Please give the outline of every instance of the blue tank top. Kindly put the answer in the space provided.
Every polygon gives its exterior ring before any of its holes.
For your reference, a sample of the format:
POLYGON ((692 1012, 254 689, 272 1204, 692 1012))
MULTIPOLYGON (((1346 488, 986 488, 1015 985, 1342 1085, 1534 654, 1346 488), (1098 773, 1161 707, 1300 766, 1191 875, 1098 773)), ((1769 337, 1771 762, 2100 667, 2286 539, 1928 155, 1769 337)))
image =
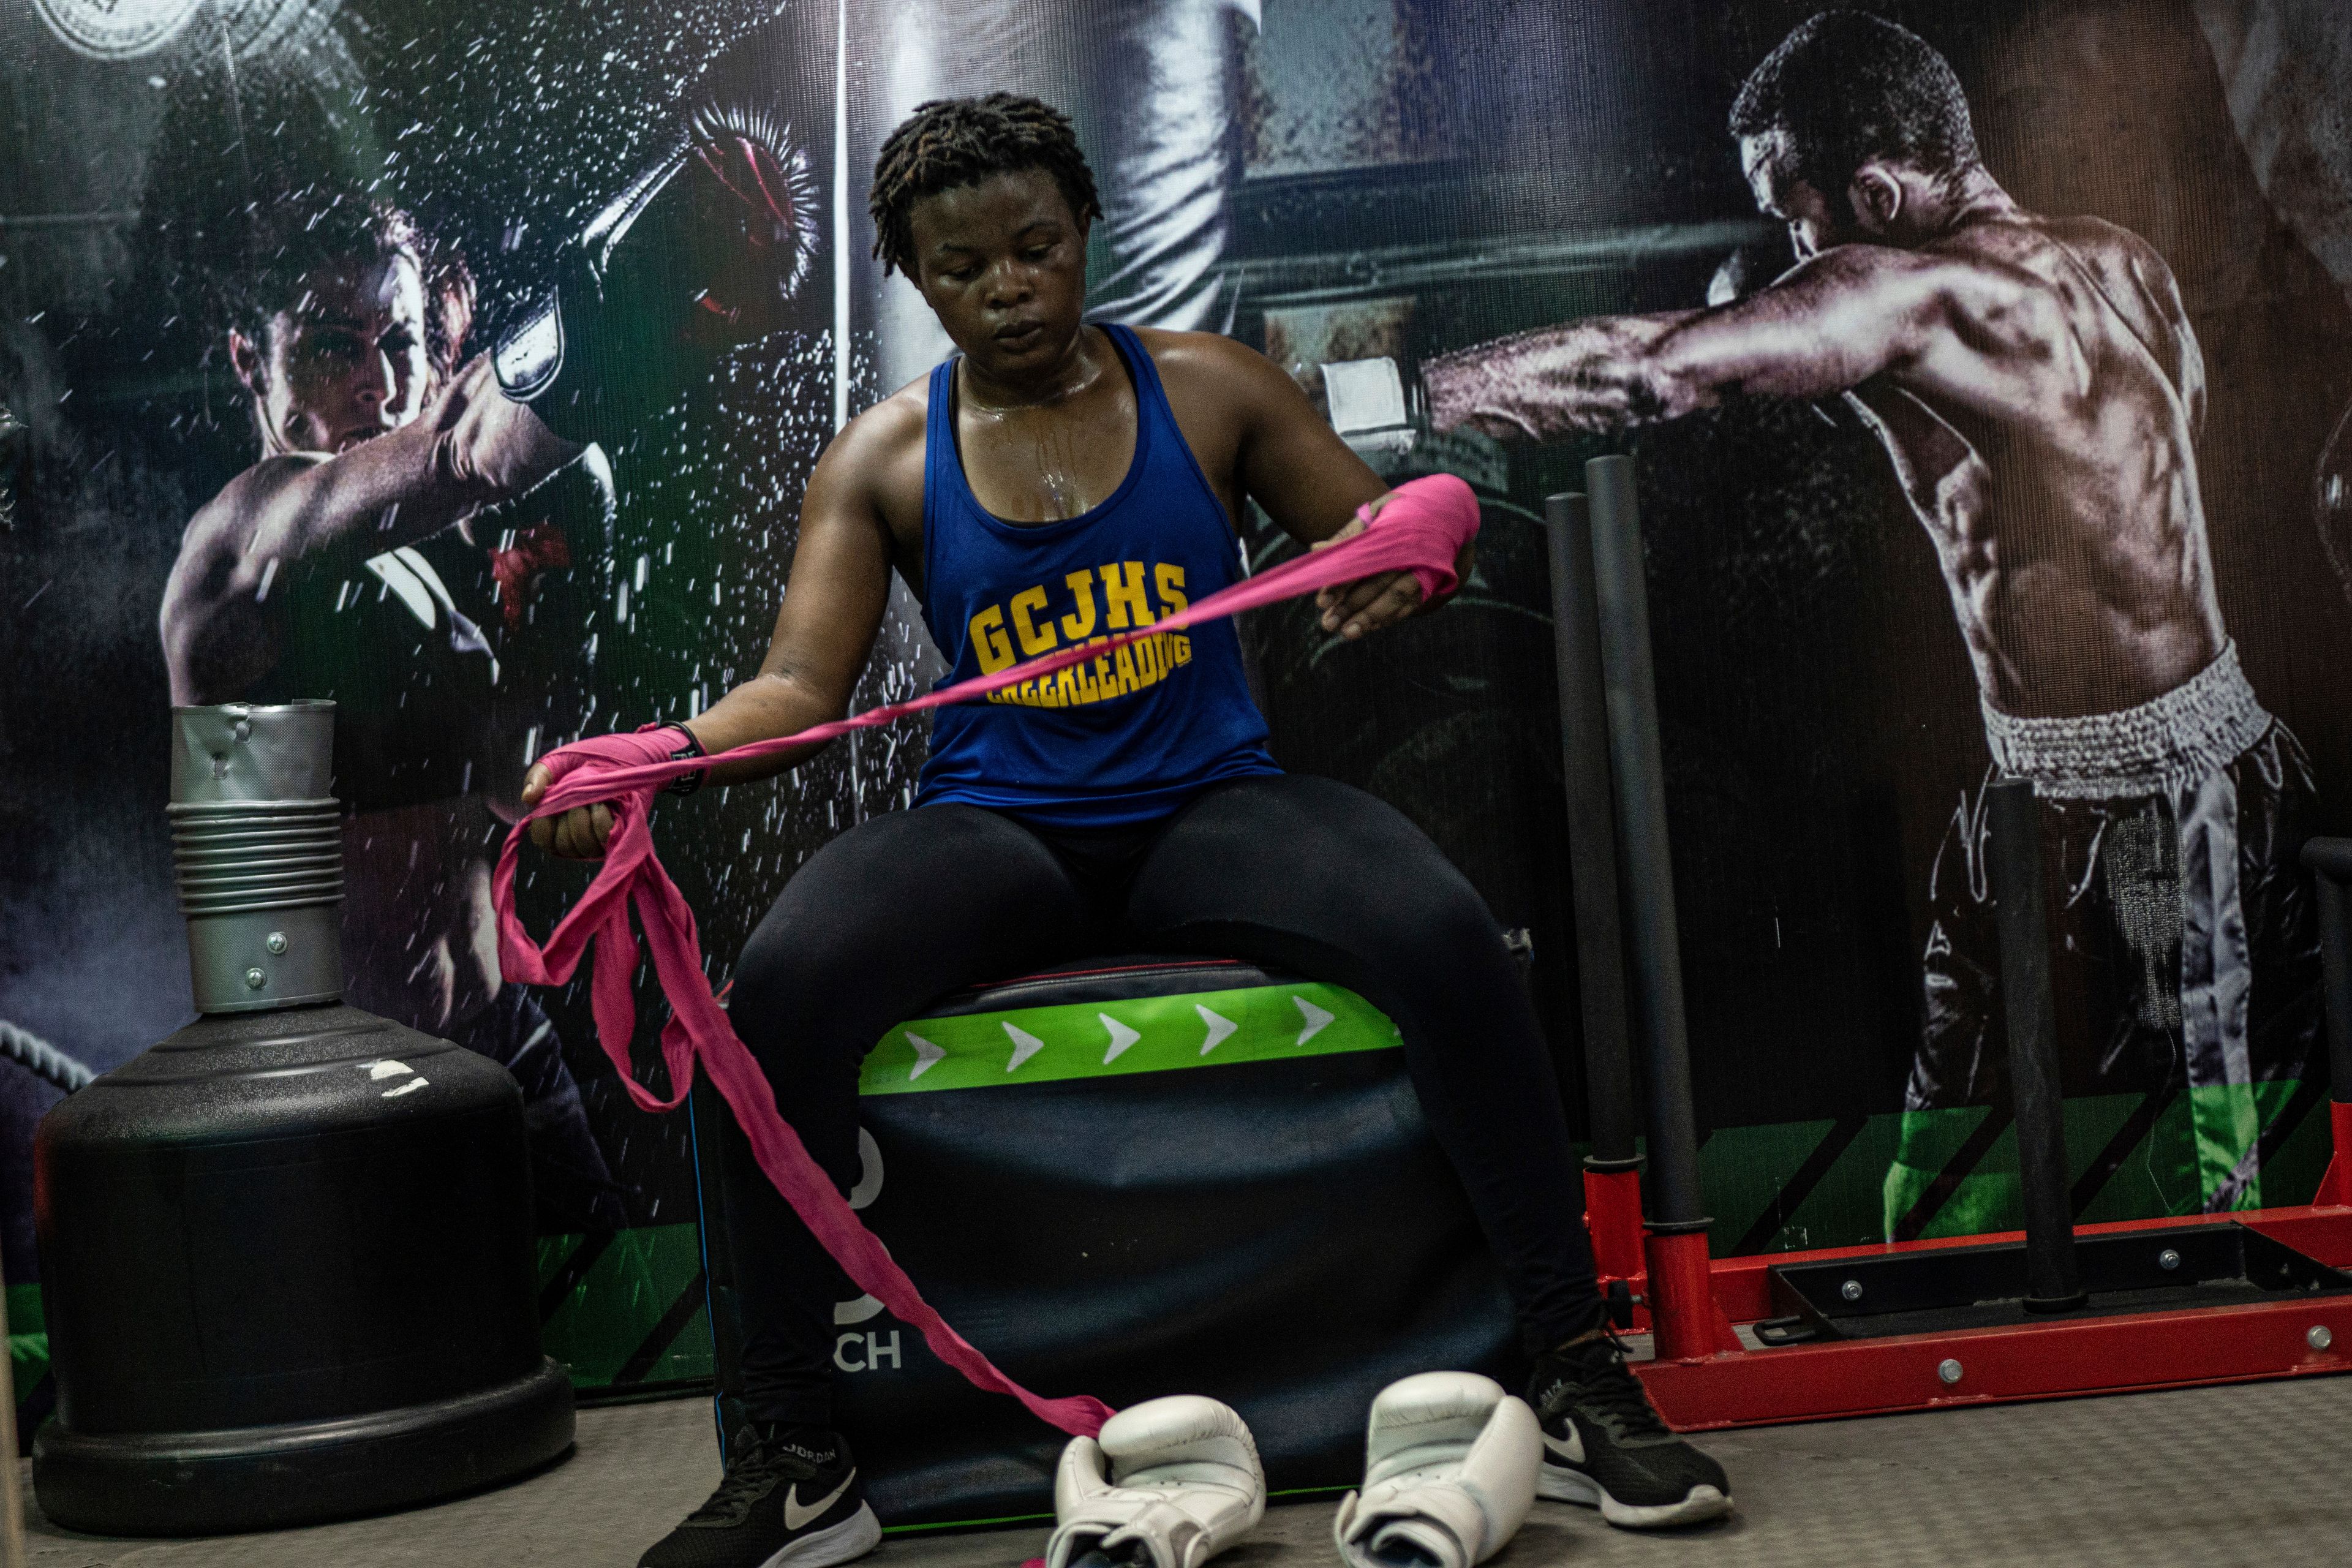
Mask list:
MULTIPOLYGON (((924 500, 924 618, 950 666, 940 685, 973 678, 1053 650, 1144 624, 1239 580, 1238 547, 1222 505, 1181 434, 1149 353, 1128 328, 1104 326, 1136 389, 1135 453, 1125 479, 1106 501, 1077 517, 1034 525, 1005 522, 979 505, 961 467, 953 422, 954 358, 934 369, 929 385, 924 500)), ((1279 771, 1265 750, 1266 726, 1249 694, 1235 626, 1229 619, 1138 644, 1045 679, 935 711, 929 757, 919 776, 916 805, 961 801, 1057 826, 1120 826, 1162 817, 1211 783, 1279 771)))

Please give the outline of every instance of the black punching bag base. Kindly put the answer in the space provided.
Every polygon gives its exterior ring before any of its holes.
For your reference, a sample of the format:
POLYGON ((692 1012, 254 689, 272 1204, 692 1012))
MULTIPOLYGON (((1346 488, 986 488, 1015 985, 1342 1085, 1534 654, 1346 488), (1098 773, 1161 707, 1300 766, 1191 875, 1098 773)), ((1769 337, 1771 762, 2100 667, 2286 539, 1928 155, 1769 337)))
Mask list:
POLYGON ((566 1453, 574 1439, 573 1394, 563 1368, 549 1359, 532 1374, 502 1385, 420 1405, 342 1418, 208 1433, 84 1436, 49 1423, 35 1440, 37 1494, 46 1518, 68 1529, 113 1535, 212 1535, 314 1524, 441 1500, 519 1476, 566 1453))
POLYGON ((57 1104, 35 1137, 36 1209, 58 1413, 35 1440, 34 1488, 49 1519, 91 1533, 200 1534, 270 1528, 374 1512, 488 1484, 541 1465, 570 1447, 573 1404, 565 1376, 540 1347, 522 1095, 503 1068, 452 1044, 345 1005, 207 1016, 57 1104))

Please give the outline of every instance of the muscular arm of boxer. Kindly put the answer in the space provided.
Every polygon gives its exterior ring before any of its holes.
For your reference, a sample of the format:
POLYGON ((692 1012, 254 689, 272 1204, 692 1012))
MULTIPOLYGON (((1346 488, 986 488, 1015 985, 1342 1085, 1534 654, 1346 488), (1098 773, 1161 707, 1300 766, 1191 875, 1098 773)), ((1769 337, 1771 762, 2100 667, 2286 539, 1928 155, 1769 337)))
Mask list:
POLYGON ((520 493, 577 457, 582 447, 553 436, 529 409, 500 395, 486 359, 476 359, 426 397, 415 419, 335 451, 291 450, 267 458, 236 479, 192 519, 165 594, 160 617, 175 704, 220 700, 268 670, 274 659, 268 612, 268 586, 282 573, 371 556, 429 536, 488 502, 520 493))
POLYGON ((1494 437, 1545 439, 1674 419, 1742 395, 1802 399, 1835 395, 1882 374, 1917 375, 1948 395, 2000 395, 1984 373, 1990 361, 1969 339, 2017 330, 2003 311, 2031 298, 1980 261, 1870 245, 1847 245, 1810 258, 1764 290, 1721 307, 1644 315, 1598 317, 1525 332, 1442 356, 1423 367, 1433 424, 1441 429, 1466 426, 1494 437))
POLYGON ((248 554, 307 559, 354 549, 372 554, 429 536, 483 505, 521 493, 580 455, 583 447, 554 436, 530 410, 499 393, 486 355, 469 362, 427 398, 420 417, 330 457, 306 453, 257 464, 236 486, 244 543, 248 554))

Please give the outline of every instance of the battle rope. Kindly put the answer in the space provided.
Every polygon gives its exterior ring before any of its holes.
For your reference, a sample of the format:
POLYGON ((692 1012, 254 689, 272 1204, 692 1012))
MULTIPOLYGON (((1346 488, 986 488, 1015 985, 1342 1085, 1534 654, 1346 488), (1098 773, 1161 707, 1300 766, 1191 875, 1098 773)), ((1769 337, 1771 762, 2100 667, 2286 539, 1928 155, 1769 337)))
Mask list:
POLYGON ((36 1035, 5 1020, 0 1020, 0 1056, 5 1056, 68 1094, 91 1082, 96 1075, 92 1069, 36 1035))
POLYGON ((697 1058, 743 1128, 762 1170, 852 1281, 922 1336, 934 1352, 981 1388, 1013 1395, 1045 1421, 1073 1434, 1093 1436, 1112 1410, 1090 1395, 1044 1398, 1012 1381, 946 1323, 860 1220, 779 1113, 772 1091, 713 995, 702 966, 695 918, 654 852, 648 819, 654 792, 668 781, 721 760, 751 759, 822 742, 950 703, 971 700, 1115 652, 1146 638, 1391 571, 1412 572, 1431 601, 1454 589, 1456 557, 1477 530, 1477 503, 1465 482, 1443 474, 1401 486, 1359 535, 1289 561, 1142 627, 1052 653, 910 700, 706 758, 668 759, 669 742, 644 733, 610 735, 558 748, 541 760, 553 777, 544 795, 508 836, 494 877, 502 973, 509 982, 545 986, 567 983, 593 943, 604 945, 591 978, 591 1003, 602 1047, 642 1110, 672 1110, 690 1089, 697 1058), (528 820, 600 802, 611 804, 614 822, 603 864, 583 898, 561 920, 543 948, 530 941, 516 914, 512 884, 528 820), (659 1037, 672 1093, 666 1100, 635 1080, 629 1053, 636 1016, 630 984, 639 953, 628 914, 633 904, 672 1016, 659 1037))

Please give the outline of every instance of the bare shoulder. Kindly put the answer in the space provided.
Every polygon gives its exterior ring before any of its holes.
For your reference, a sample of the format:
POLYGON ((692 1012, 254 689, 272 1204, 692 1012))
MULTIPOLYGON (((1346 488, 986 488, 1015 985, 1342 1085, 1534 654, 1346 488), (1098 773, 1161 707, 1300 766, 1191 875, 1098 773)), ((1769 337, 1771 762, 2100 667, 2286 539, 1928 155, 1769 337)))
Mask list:
POLYGON ((1864 242, 1841 244, 1807 258, 1750 299, 1759 310, 1769 310, 1776 300, 1801 301, 1807 310, 1834 309, 1842 302, 1927 301, 1995 286, 2030 281, 1994 248, 1948 238, 1913 248, 1864 242))
POLYGON ((2030 216, 2002 217, 1970 224, 1919 247, 1914 254, 1931 268, 1940 301, 1952 315, 1987 331, 1993 341, 2042 340, 2066 331, 2067 300, 2075 289, 2053 259, 2055 250, 2041 219, 2030 216))
POLYGON ((919 452, 925 438, 929 405, 929 376, 913 381, 849 420, 824 451, 826 464, 857 469, 887 464, 911 448, 919 452))
POLYGON ((1135 331, 1164 381, 1214 384, 1230 390, 1237 384, 1265 385, 1288 382, 1288 377, 1258 352, 1232 338, 1218 333, 1137 328, 1135 331))
POLYGON ((2133 231, 2103 219, 2085 216, 2054 217, 2032 214, 2020 214, 1999 220, 1973 224, 1924 248, 1976 266, 1987 275, 2008 278, 2028 286, 2070 288, 2078 269, 2106 289, 2126 286, 2136 291, 2168 296, 2178 294, 2170 270, 2156 249, 2133 231))
POLYGON ((1941 241, 1911 248, 1860 241, 1838 245, 1807 258, 1762 289, 1705 314, 1705 320, 1724 319, 1870 341, 1916 342, 1958 319, 1998 316, 2013 304, 2032 281, 1995 256, 1941 241))
POLYGON ((815 477, 831 488, 877 494, 911 468, 919 482, 929 404, 927 379, 919 379, 853 417, 826 447, 820 458, 815 477))
POLYGON ((189 519, 158 608, 158 623, 173 702, 194 704, 226 700, 262 672, 269 657, 269 621, 284 600, 265 607, 256 591, 261 574, 275 563, 249 547, 262 515, 284 485, 313 468, 323 458, 301 455, 268 458, 241 473, 189 519))
POLYGON ((289 484, 333 460, 328 454, 305 452, 265 457, 236 476, 191 520, 192 531, 199 520, 206 520, 211 526, 234 530, 238 523, 248 522, 289 484))
POLYGON ((915 380, 851 419, 825 447, 813 474, 803 509, 803 526, 830 518, 877 517, 896 533, 920 525, 929 395, 927 376, 915 380))
POLYGON ((2040 218, 2035 226, 2051 237, 2082 255, 2085 260, 2111 258, 2170 279, 2170 269, 2154 246, 2129 228, 2091 215, 2040 218))
POLYGON ((2032 289, 2040 287, 2045 269, 2032 265, 2035 252, 2047 247, 2033 224, 2003 219, 1971 223, 1912 248, 1870 247, 1866 248, 1884 251, 1923 277, 1956 289, 2032 289))
POLYGON ((2130 229, 2095 216, 2079 216, 2044 220, 2043 227, 2053 240, 2064 246, 2114 293, 2126 289, 2147 299, 2157 314, 2171 323, 2186 319, 2178 282, 2168 262, 2153 245, 2130 229))
POLYGON ((183 533, 180 551, 167 592, 181 595, 229 572, 249 554, 247 544, 265 510, 285 486, 328 459, 321 455, 300 454, 268 457, 240 473, 193 514, 183 533))
POLYGON ((1202 463, 1211 464, 1213 455, 1230 454, 1258 435, 1322 423, 1308 398, 1288 374, 1250 346, 1218 333, 1138 329, 1137 334, 1153 362, 1180 423, 1202 463))

